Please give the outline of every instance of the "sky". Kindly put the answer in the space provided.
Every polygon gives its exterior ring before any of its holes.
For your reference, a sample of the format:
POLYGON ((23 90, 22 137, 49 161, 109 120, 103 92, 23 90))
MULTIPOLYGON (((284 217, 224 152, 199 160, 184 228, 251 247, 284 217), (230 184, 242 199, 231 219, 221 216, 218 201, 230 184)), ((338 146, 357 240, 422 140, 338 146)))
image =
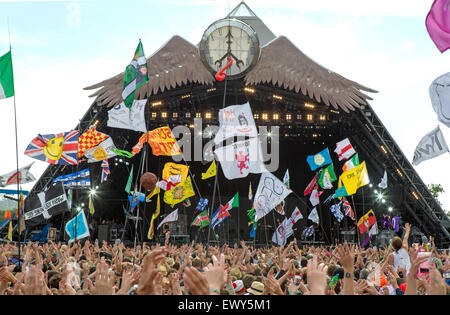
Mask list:
MULTIPOLYGON (((0 55, 7 52, 11 40, 15 81, 18 133, 19 168, 36 161, 31 169, 37 179, 48 165, 23 155, 25 148, 37 134, 56 133, 72 130, 94 100, 83 88, 111 77, 123 71, 131 59, 139 39, 142 40, 147 57, 151 56, 173 36, 177 34, 195 45, 199 42, 203 33, 212 22, 225 16, 241 1, 233 0, 139 0, 115 1, 95 0, 73 1, 12 1, 0 0, 0 55)), ((425 19, 433 0, 381 0, 375 1, 295 0, 246 0, 248 5, 276 36, 284 35, 308 56, 321 65, 348 78, 380 92, 371 95, 374 99, 370 104, 409 161, 413 158, 414 151, 421 138, 439 125, 445 137, 450 145, 450 129, 437 121, 437 116, 432 107, 428 90, 432 81, 450 69, 450 52, 440 53, 428 35, 425 25, 425 19)), ((16 169, 13 98, 0 101, 0 129, 3 153, 0 165, 0 175, 16 169)), ((444 209, 450 210, 450 154, 445 154, 414 167, 426 184, 441 184, 446 192, 439 197, 444 209)), ((24 189, 32 189, 33 183, 24 185, 24 189)))

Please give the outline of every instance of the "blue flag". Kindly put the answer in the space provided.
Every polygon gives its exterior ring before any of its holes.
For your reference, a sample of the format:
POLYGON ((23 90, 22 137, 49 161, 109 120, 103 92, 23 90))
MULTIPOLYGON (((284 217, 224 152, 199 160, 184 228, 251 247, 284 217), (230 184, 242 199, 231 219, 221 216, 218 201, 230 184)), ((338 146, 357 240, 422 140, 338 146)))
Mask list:
POLYGON ((341 207, 342 201, 337 204, 331 206, 330 209, 333 214, 338 222, 341 222, 344 217, 340 209, 341 207))
POLYGON ((90 236, 87 220, 83 210, 81 210, 74 218, 67 222, 65 229, 66 233, 68 234, 70 238, 69 242, 71 242, 75 241, 75 239, 79 240, 90 236))
POLYGON ((314 155, 311 155, 307 157, 307 161, 312 171, 314 171, 319 168, 332 163, 332 160, 330 156, 328 148, 327 148, 314 155))
POLYGON ((206 198, 201 198, 198 203, 195 210, 196 211, 202 212, 205 207, 208 203, 208 199, 206 198))

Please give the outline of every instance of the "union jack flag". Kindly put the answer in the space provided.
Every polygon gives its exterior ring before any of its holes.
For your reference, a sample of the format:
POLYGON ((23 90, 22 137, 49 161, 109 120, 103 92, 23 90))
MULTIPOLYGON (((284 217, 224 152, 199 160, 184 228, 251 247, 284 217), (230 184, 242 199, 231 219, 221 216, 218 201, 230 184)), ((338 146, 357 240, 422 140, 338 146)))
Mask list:
POLYGON ((342 196, 342 201, 343 201, 342 205, 342 209, 343 209, 345 215, 349 216, 353 221, 355 221, 355 217, 354 212, 349 203, 344 196, 343 198, 342 196))
POLYGON ((36 136, 25 150, 24 154, 36 159, 52 164, 69 165, 78 165, 78 143, 79 133, 78 129, 73 131, 56 134, 40 135, 36 136))
POLYGON ((108 159, 104 159, 106 160, 103 160, 101 166, 102 170, 101 179, 101 183, 107 181, 108 176, 110 173, 109 164, 108 159))

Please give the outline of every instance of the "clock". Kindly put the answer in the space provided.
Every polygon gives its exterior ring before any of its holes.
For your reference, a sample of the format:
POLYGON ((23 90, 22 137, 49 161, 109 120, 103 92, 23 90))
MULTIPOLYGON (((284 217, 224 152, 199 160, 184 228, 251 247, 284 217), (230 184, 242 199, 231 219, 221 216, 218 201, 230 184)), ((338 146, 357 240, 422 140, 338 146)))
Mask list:
POLYGON ((248 24, 236 19, 223 19, 217 21, 210 25, 204 33, 199 45, 199 53, 203 63, 214 75, 229 63, 228 58, 234 59, 232 65, 225 70, 228 79, 234 79, 242 77, 252 69, 259 59, 260 55, 260 45, 258 37, 256 33, 248 24))

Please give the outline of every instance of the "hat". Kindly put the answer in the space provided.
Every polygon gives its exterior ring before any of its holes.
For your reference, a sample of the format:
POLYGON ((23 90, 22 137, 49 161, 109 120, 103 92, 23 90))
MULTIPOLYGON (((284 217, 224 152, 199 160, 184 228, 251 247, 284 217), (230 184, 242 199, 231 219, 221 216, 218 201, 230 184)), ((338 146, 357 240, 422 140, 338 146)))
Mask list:
POLYGON ((167 274, 167 270, 165 266, 161 265, 158 267, 158 271, 164 276, 168 275, 167 274))
POLYGON ((433 256, 432 261, 438 269, 442 267, 442 262, 439 258, 435 257, 434 258, 433 256))
POLYGON ((261 295, 264 291, 264 284, 260 282, 256 281, 254 281, 251 286, 251 288, 247 289, 247 292, 253 295, 261 295))
POLYGON ((174 258, 168 257, 166 259, 166 264, 170 267, 172 267, 175 263, 173 259, 174 258))
POLYGON ((233 267, 230 271, 230 276, 233 276, 237 278, 237 279, 241 279, 242 278, 242 274, 239 268, 240 267, 233 267))
POLYGON ((243 281, 241 280, 237 280, 232 283, 233 287, 235 293, 241 293, 245 291, 244 284, 243 286, 243 281))

